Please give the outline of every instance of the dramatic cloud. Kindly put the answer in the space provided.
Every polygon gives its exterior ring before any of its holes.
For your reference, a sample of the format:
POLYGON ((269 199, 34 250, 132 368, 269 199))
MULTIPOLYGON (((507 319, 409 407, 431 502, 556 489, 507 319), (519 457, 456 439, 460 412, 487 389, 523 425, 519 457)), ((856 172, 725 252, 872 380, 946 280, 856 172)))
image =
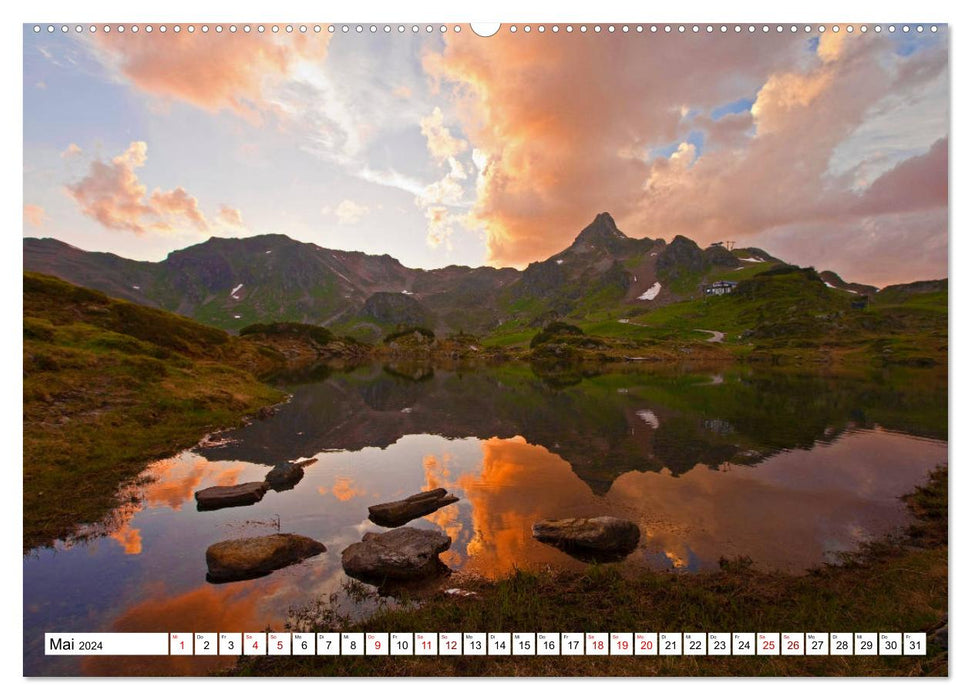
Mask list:
MULTIPOLYGON (((926 212, 921 228, 941 218, 936 210, 946 206, 946 100, 936 88, 946 70, 946 39, 939 36, 914 52, 900 51, 891 37, 826 33, 816 40, 783 34, 747 38, 728 35, 630 37, 585 35, 497 35, 486 42, 464 35, 447 35, 444 51, 425 55, 425 68, 440 90, 454 98, 464 134, 482 164, 472 214, 485 229, 491 261, 521 265, 560 251, 598 211, 611 211, 628 235, 669 238, 681 233, 704 243, 714 240, 768 238, 775 232, 785 239, 784 250, 771 250, 809 265, 805 247, 779 232, 812 224, 857 230, 905 213, 926 212), (898 125, 898 135, 910 150, 887 152, 889 120, 873 131, 864 126, 888 110, 908 117, 898 125), (835 154, 839 154, 839 172, 830 168, 835 154)), ((845 261, 839 268, 853 275, 863 259, 845 261)), ((883 278, 892 277, 902 265, 887 269, 883 278)), ((935 233, 946 240, 946 226, 935 233)))
POLYGON ((96 50, 103 61, 139 89, 158 97, 183 101, 208 111, 232 110, 253 121, 259 121, 263 112, 272 108, 267 92, 277 83, 293 75, 302 59, 321 60, 326 53, 330 34, 289 34, 277 37, 269 33, 204 33, 172 32, 148 34, 142 33, 97 32, 93 37, 96 50))
MULTIPOLYGON (((793 262, 821 266, 818 241, 826 240, 849 255, 834 267, 849 279, 880 284, 914 277, 908 263, 947 246, 948 30, 911 36, 854 32, 683 33, 501 32, 485 41, 466 32, 415 36, 227 31, 218 32, 99 32, 42 37, 24 53, 30 82, 59 74, 44 94, 28 90, 32 144, 61 116, 50 107, 54 89, 67 110, 84 96, 109 110, 98 130, 60 136, 43 147, 62 157, 70 194, 85 215, 114 231, 251 232, 280 229, 312 237, 323 192, 340 192, 325 211, 338 241, 357 234, 375 235, 374 250, 396 246, 379 237, 392 228, 404 238, 410 265, 456 263, 490 263, 522 266, 564 249, 597 212, 609 211, 628 235, 758 244, 793 262), (98 145, 129 128, 154 133, 151 168, 134 146, 118 157, 96 156, 98 145), (232 201, 232 190, 247 198, 246 222, 230 207, 209 209, 206 203, 232 201), (158 173, 192 172, 192 183, 151 180, 158 173), (908 250, 905 224, 925 248, 908 250), (234 167, 221 178, 208 169, 234 167), (902 257, 886 263, 888 249, 902 257), (259 167, 281 174, 271 180, 259 167)), ((26 201, 43 203, 60 222, 38 170, 25 176, 26 201)), ((117 252, 165 253, 157 238, 115 245, 117 252)), ((945 275, 946 256, 930 267, 945 275)))
POLYGON ((147 159, 147 144, 141 141, 131 143, 126 151, 107 162, 96 160, 92 161, 87 175, 77 182, 67 186, 66 191, 77 203, 83 213, 99 222, 107 229, 129 231, 140 235, 150 231, 171 231, 183 225, 205 232, 211 228, 200 208, 198 200, 180 186, 168 191, 156 189, 149 195, 147 188, 139 179, 135 171, 143 166, 147 159))
POLYGON ((24 222, 31 227, 38 228, 44 226, 48 219, 46 212, 43 207, 31 204, 25 204, 23 207, 23 214, 24 222))

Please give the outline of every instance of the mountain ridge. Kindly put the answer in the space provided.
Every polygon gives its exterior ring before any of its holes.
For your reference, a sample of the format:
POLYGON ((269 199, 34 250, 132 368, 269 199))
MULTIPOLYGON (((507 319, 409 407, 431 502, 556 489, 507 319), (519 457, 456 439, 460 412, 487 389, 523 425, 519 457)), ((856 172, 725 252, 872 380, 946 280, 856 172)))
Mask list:
MULTIPOLYGON (((455 265, 429 270, 407 267, 392 256, 324 248, 274 232, 245 238, 213 238, 172 252, 159 262, 130 260, 111 253, 85 251, 54 238, 23 238, 24 269, 49 274, 123 299, 180 314, 228 330, 237 330, 254 322, 291 321, 321 325, 371 341, 402 325, 427 325, 437 331, 485 334, 514 327, 537 327, 555 319, 630 307, 632 314, 702 295, 703 285, 719 279, 743 278, 783 262, 756 247, 731 251, 719 243, 703 248, 686 236, 675 236, 669 244, 664 239, 632 238, 621 232, 609 212, 601 212, 579 232, 570 246, 544 260, 531 263, 524 269, 455 265)), ((866 286, 843 282, 835 273, 826 272, 841 289, 860 293, 866 286)))

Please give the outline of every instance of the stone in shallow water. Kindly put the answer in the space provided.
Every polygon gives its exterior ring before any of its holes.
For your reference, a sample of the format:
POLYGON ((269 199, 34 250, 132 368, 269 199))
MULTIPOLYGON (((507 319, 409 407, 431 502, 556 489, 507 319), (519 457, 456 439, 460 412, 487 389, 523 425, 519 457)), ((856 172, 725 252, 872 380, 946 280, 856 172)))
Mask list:
POLYGON ((293 564, 327 550, 323 544, 305 536, 286 533, 279 533, 266 536, 222 541, 211 545, 206 552, 206 560, 208 568, 207 581, 218 583, 256 578, 293 564))
POLYGON ((541 521, 534 524, 532 530, 533 537, 539 541, 553 545, 572 554, 587 555, 600 555, 610 558, 622 558, 635 549, 640 538, 640 531, 637 525, 630 521, 608 516, 590 518, 573 518, 541 521))
POLYGON ((260 501, 270 486, 265 482, 249 482, 232 486, 214 486, 195 492, 198 510, 213 510, 222 508, 249 505, 260 501))
POLYGON ((266 474, 266 483, 275 491, 279 492, 293 489, 304 477, 304 468, 299 464, 288 464, 275 467, 266 474))
POLYGON ((342 552, 342 565, 348 575, 365 581, 406 580, 418 579, 447 571, 447 567, 440 561, 438 554, 449 549, 452 538, 439 531, 404 527, 381 533, 366 533, 361 542, 352 544, 342 552))
POLYGON ((440 488, 412 495, 402 500, 376 505, 369 507, 369 519, 376 524, 386 527, 397 527, 417 518, 431 513, 445 506, 458 501, 459 499, 444 489, 440 488))

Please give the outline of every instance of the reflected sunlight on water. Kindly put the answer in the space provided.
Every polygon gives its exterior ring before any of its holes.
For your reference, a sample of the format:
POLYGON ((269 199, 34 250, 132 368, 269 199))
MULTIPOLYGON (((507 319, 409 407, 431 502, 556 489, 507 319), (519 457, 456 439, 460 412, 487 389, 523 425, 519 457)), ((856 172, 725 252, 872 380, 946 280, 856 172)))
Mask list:
MULTIPOLYGON (((790 402, 795 384, 787 377, 777 397, 751 377, 725 374, 721 383, 644 375, 605 376, 557 391, 518 375, 437 373, 419 385, 379 373, 340 376, 294 389, 294 399, 275 416, 233 433, 233 443, 198 448, 149 465, 105 536, 33 552, 25 559, 25 670, 29 673, 111 674, 112 659, 45 659, 38 639, 43 631, 251 631, 282 626, 289 608, 342 589, 341 551, 367 532, 384 530, 367 520, 367 506, 442 486, 461 500, 409 525, 444 530, 453 540, 442 559, 451 569, 487 577, 502 577, 517 568, 582 569, 587 565, 530 537, 532 524, 541 519, 609 514, 633 520, 641 527, 641 543, 622 565, 672 568, 687 571, 716 567, 720 557, 749 556, 762 568, 801 571, 903 525, 907 516, 900 498, 947 456, 947 443, 928 428, 921 407, 889 419, 878 390, 862 385, 874 408, 840 386, 809 385, 813 401, 790 402), (206 583, 205 549, 220 540, 278 532, 305 534, 326 544, 327 552, 261 579, 220 585, 206 583), (292 491, 269 492, 253 506, 197 512, 193 494, 204 487, 262 480, 271 467, 316 456, 292 491), (868 415, 877 409, 894 430, 885 429, 868 415)), ((221 660, 173 658, 126 662, 123 673, 203 673, 221 660)))

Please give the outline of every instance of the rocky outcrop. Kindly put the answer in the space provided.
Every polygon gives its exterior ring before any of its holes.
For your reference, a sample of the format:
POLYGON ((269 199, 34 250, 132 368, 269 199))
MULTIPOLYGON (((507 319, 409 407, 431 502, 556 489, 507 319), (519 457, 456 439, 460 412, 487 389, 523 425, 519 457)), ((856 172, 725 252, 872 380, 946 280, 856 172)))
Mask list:
POLYGON ((725 248, 723 245, 715 244, 710 246, 703 251, 703 258, 708 265, 723 267, 733 269, 739 265, 739 259, 725 248))
POLYGON ((532 530, 533 537, 542 542, 553 545, 569 553, 588 554, 602 554, 610 558, 625 556, 635 549, 640 538, 640 531, 637 525, 630 521, 608 516, 590 518, 573 518, 541 521, 534 524, 532 530))
POLYGON ((402 500, 375 505, 369 507, 369 519, 376 524, 386 527, 398 527, 414 519, 433 512, 445 506, 458 501, 459 499, 442 488, 412 495, 402 500))
POLYGON ((419 579, 448 571, 437 555, 451 547, 451 538, 440 531, 403 527, 383 533, 366 533, 361 542, 350 545, 342 553, 342 563, 344 570, 349 576, 370 582, 398 581, 419 579))
POLYGON ((259 502, 270 486, 265 482, 248 482, 231 486, 214 486, 195 492, 195 498, 197 502, 197 509, 201 511, 248 505, 259 502))
POLYGON ((242 580, 260 577, 326 551, 324 544, 304 536, 286 533, 280 533, 266 536, 222 541, 211 545, 206 552, 206 560, 208 569, 207 580, 214 583, 242 580))
POLYGON ((361 315, 375 319, 383 323, 413 326, 424 326, 431 327, 435 325, 434 315, 422 304, 409 294, 390 292, 376 292, 366 300, 361 310, 361 315))
POLYGON ((656 267, 658 278, 666 281, 679 278, 704 271, 707 265, 703 252, 695 242, 679 234, 664 249, 658 257, 656 267))

